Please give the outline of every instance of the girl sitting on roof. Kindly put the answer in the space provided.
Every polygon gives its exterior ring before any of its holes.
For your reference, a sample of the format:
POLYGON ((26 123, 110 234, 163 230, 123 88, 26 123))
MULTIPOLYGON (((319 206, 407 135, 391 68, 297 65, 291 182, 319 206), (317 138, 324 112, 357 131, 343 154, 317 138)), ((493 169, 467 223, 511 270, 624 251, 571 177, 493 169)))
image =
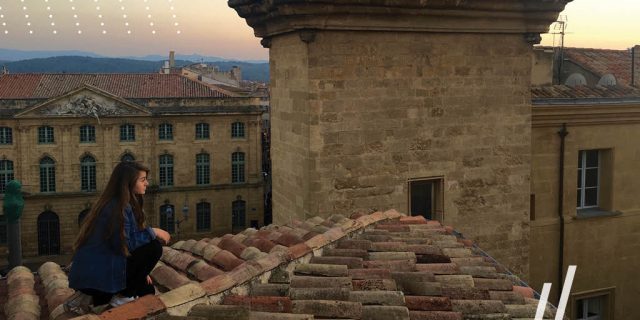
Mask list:
POLYGON ((69 277, 69 286, 77 291, 77 294, 65 303, 65 308, 74 311, 88 311, 81 301, 83 294, 92 297, 94 306, 109 304, 116 306, 129 302, 140 296, 156 293, 149 275, 162 254, 162 244, 168 243, 170 239, 169 233, 161 229, 145 226, 145 214, 143 210, 143 196, 149 183, 147 177, 149 169, 136 162, 120 162, 114 169, 106 187, 86 218, 74 245, 74 254, 69 277))

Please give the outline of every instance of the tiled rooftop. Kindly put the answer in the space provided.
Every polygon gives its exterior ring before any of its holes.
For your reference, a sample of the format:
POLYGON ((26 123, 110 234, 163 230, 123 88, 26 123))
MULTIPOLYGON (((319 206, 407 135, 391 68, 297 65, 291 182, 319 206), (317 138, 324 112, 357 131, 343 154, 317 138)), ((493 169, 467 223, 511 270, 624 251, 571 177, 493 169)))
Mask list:
MULTIPOLYGON (((97 315, 86 316, 81 319, 138 319, 152 316, 173 315, 172 319, 215 319, 428 319, 432 320, 467 319, 530 319, 534 317, 538 301, 534 299, 534 291, 493 261, 468 240, 462 238, 450 228, 421 217, 408 217, 391 210, 369 214, 357 213, 348 218, 337 214, 327 219, 315 217, 302 221, 294 220, 286 225, 270 225, 259 230, 249 229, 234 235, 230 234, 217 238, 181 241, 165 248, 161 260, 151 274, 157 289, 157 295, 144 297, 133 302, 97 315)), ((22 266, 14 269, 7 278, 0 281, 0 295, 7 288, 6 319, 36 319, 50 313, 50 319, 68 319, 72 315, 65 314, 60 304, 73 292, 67 287, 66 276, 55 263, 47 263, 40 268, 37 278, 22 266)), ((544 318, 552 318, 551 311, 544 318)))
POLYGON ((0 75, 0 99, 39 99, 56 97, 87 84, 123 98, 211 98, 226 97, 227 95, 200 83, 175 74, 108 74, 12 74, 0 75))
POLYGON ((605 98, 640 98, 640 89, 629 86, 618 85, 616 86, 597 86, 593 87, 587 86, 577 86, 573 87, 565 85, 555 85, 551 86, 538 86, 532 87, 532 101, 547 99, 582 99, 605 98))
POLYGON ((631 81, 631 54, 626 50, 599 49, 587 48, 564 48, 564 58, 570 60, 588 70, 592 71, 598 76, 603 76, 607 74, 613 74, 618 82, 618 84, 625 85, 630 85, 631 81))

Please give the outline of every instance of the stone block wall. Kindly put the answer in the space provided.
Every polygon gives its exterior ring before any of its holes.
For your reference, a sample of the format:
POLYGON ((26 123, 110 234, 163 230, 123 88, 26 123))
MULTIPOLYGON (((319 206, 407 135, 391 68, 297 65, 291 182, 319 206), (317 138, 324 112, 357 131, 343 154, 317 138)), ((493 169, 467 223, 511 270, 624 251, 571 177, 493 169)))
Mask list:
POLYGON ((284 222, 289 219, 351 212, 356 208, 408 210, 408 180, 413 178, 444 177, 444 221, 476 241, 500 261, 520 275, 527 275, 530 154, 530 83, 531 47, 520 34, 509 35, 370 32, 362 31, 321 31, 303 41, 297 32, 273 38, 270 51, 273 101, 272 126, 273 130, 274 222, 284 222))
POLYGON ((531 193, 535 195, 535 220, 531 221, 530 252, 530 286, 539 291, 545 282, 553 282, 551 293, 552 301, 557 299, 559 288, 556 284, 558 277, 560 219, 558 215, 558 195, 560 138, 557 133, 564 122, 568 125, 565 149, 563 210, 565 227, 564 246, 564 271, 570 265, 576 265, 577 269, 567 310, 568 315, 575 310, 577 297, 596 296, 612 291, 609 308, 612 318, 628 320, 640 318, 640 312, 633 306, 639 295, 636 289, 640 284, 635 266, 640 264, 640 244, 637 239, 640 235, 640 205, 635 186, 639 186, 637 164, 640 159, 640 150, 635 139, 628 138, 640 135, 640 106, 631 104, 614 104, 606 105, 593 103, 580 105, 568 104, 534 105, 533 109, 531 193), (577 208, 577 172, 579 150, 604 150, 609 156, 607 160, 601 154, 599 202, 598 214, 589 215, 581 214, 577 208), (611 181, 607 186, 603 181, 611 181))

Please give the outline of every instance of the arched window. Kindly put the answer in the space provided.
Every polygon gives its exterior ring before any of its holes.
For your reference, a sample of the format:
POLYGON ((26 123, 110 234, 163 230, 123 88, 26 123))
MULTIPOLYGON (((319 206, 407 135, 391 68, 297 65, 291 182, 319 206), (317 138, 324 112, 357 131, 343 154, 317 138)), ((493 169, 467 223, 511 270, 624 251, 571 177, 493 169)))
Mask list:
POLYGON ((242 200, 237 200, 232 203, 232 229, 236 230, 246 228, 246 202, 242 200))
POLYGON ((164 205, 160 206, 159 210, 160 218, 160 228, 170 233, 175 233, 175 208, 172 204, 165 203, 164 205))
POLYGON ((95 159, 91 156, 87 155, 81 159, 81 190, 87 192, 91 192, 96 191, 96 163, 95 159))
POLYGON ((91 125, 84 125, 80 127, 80 142, 83 143, 91 143, 96 142, 95 127, 91 125))
POLYGON ((209 154, 205 153, 201 153, 196 155, 196 184, 201 185, 205 185, 210 184, 210 158, 209 154))
POLYGON ((51 211, 45 211, 39 215, 37 220, 38 240, 38 255, 55 255, 60 253, 60 232, 59 219, 57 214, 51 211))
POLYGON ((54 143, 54 128, 50 126, 42 126, 38 128, 38 143, 41 144, 49 144, 54 143))
POLYGON ((231 128, 231 137, 234 138, 244 138, 245 136, 245 126, 243 122, 233 122, 231 128))
POLYGON ((5 193, 7 183, 15 178, 14 177, 13 161, 7 160, 0 160, 0 193, 5 193))
POLYGON ((120 161, 123 162, 131 162, 135 161, 135 157, 131 154, 130 153, 126 153, 121 157, 120 161))
POLYGON ((125 124, 120 126, 120 141, 135 141, 135 126, 131 124, 125 124))
POLYGON ((232 155, 232 183, 241 183, 245 182, 245 154, 242 152, 234 152, 232 155))
POLYGON ((206 140, 210 138, 209 125, 208 123, 204 123, 200 122, 202 123, 197 123, 195 127, 195 139, 198 140, 206 140))
POLYGON ((8 127, 0 127, 0 145, 11 145, 12 143, 12 128, 8 127))
POLYGON ((56 188, 55 175, 55 164, 54 160, 49 157, 45 157, 40 160, 40 192, 55 192, 56 188))
POLYGON ((159 125, 158 130, 158 134, 159 140, 173 140, 173 128, 172 124, 167 123, 163 123, 159 125))
POLYGON ((78 226, 81 227, 86 217, 90 211, 89 209, 84 209, 86 210, 81 211, 78 216, 78 226))
POLYGON ((197 220, 196 223, 196 231, 200 232, 211 231, 211 207, 210 203, 206 202, 201 202, 197 204, 196 209, 197 220))
POLYGON ((166 187, 174 185, 173 176, 173 165, 174 167, 173 156, 166 154, 159 157, 159 187, 166 187))

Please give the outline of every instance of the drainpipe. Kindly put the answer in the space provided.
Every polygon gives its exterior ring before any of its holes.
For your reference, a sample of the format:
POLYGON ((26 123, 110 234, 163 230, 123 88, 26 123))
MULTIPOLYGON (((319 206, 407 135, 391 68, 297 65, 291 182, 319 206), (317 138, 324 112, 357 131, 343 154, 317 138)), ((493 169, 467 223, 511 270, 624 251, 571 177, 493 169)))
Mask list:
POLYGON ((558 214, 560 221, 559 249, 558 278, 558 302, 560 298, 560 291, 563 286, 564 256, 564 219, 563 211, 564 173, 564 163, 565 143, 565 139, 568 134, 566 127, 566 123, 563 123, 561 129, 557 132, 560 138, 560 146, 559 169, 558 199, 558 214))

